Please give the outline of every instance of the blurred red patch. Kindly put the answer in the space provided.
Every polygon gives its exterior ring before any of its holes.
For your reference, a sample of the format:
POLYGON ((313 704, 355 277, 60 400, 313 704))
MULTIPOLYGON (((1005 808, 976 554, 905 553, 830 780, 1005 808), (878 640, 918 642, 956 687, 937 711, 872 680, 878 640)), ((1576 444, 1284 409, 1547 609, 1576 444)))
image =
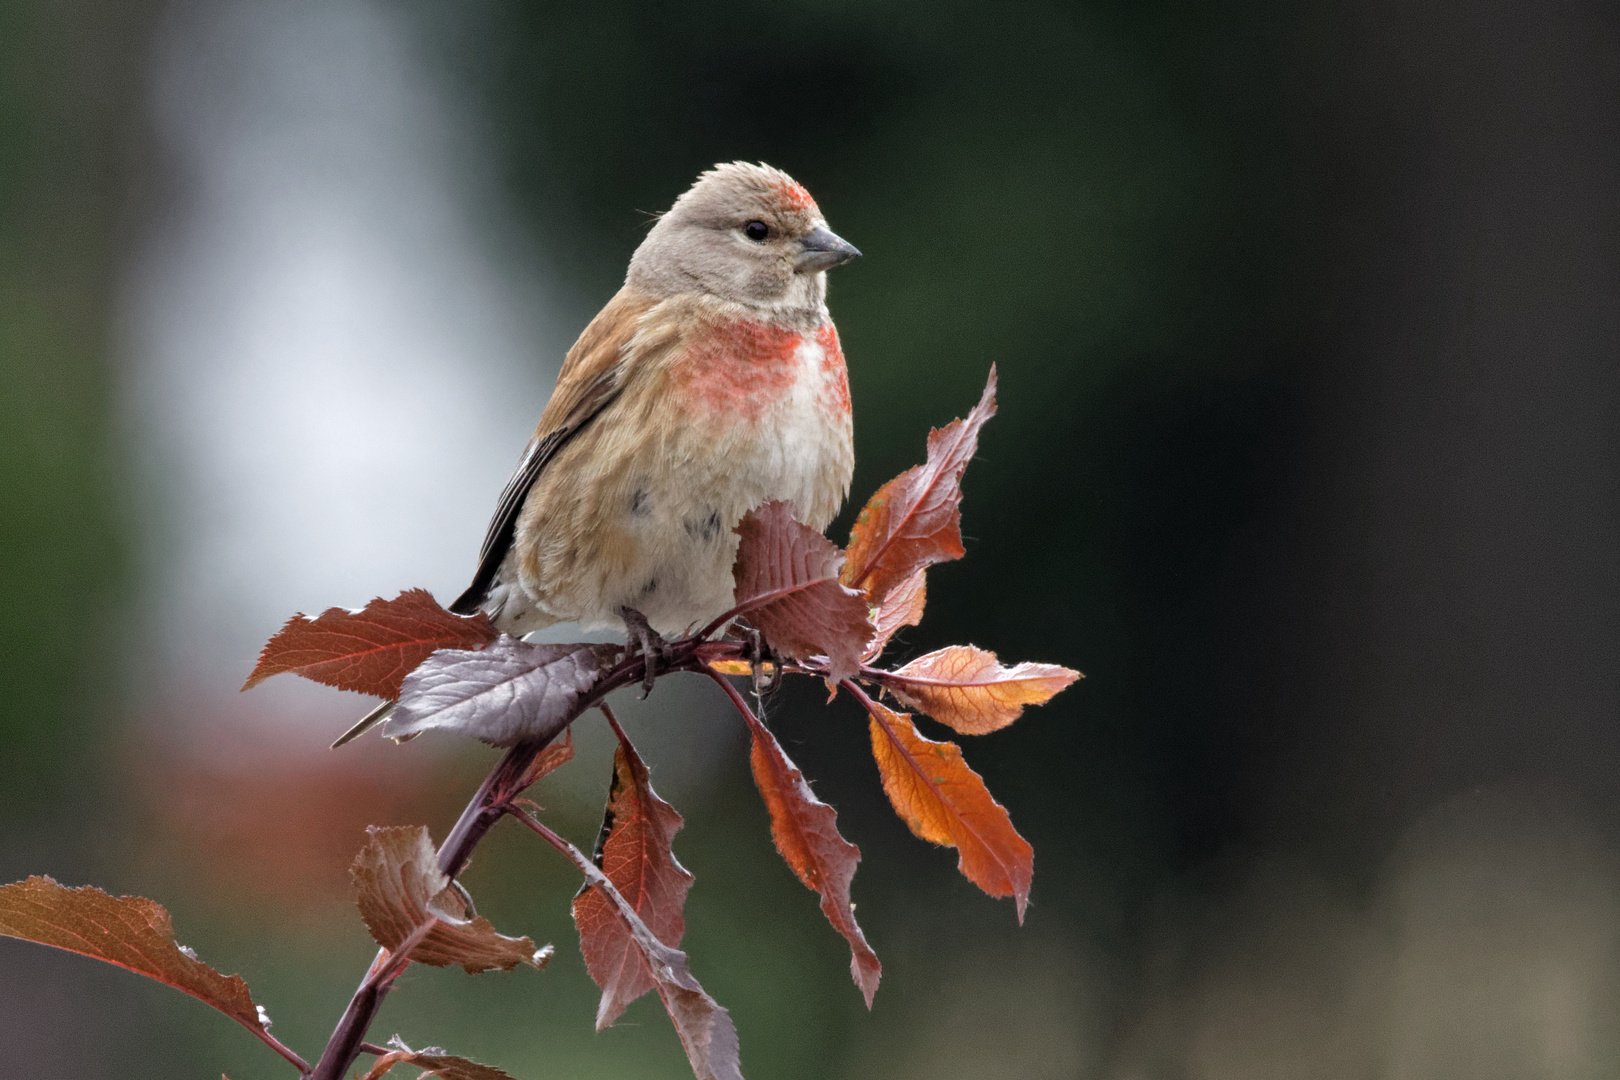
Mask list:
POLYGON ((366 826, 432 823, 448 828, 481 766, 467 756, 369 739, 331 752, 311 728, 292 732, 266 724, 258 708, 239 706, 204 723, 190 718, 140 726, 126 763, 141 819, 129 839, 131 855, 153 876, 183 879, 184 887, 202 901, 224 905, 252 904, 256 915, 290 923, 329 918, 333 907, 354 903, 347 868, 367 838, 366 826), (161 732, 209 730, 207 741, 165 739, 161 732))

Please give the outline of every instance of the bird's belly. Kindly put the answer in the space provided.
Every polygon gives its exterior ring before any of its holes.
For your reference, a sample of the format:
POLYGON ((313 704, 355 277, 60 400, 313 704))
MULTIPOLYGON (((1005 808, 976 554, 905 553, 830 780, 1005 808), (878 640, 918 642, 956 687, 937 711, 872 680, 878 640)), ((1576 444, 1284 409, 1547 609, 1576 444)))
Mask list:
POLYGON ((557 529, 552 535, 575 539, 554 545, 525 578, 523 590, 535 598, 545 623, 577 620, 589 626, 622 628, 621 608, 634 607, 662 634, 679 634, 719 616, 733 604, 733 566, 739 541, 733 529, 748 511, 771 499, 792 501, 801 520, 818 529, 826 528, 843 500, 853 468, 852 432, 842 355, 829 328, 826 334, 807 336, 794 352, 796 373, 756 408, 711 410, 698 403, 668 403, 681 411, 679 421, 623 450, 617 464, 579 504, 574 527, 557 529))
POLYGON ((714 423, 712 442, 727 446, 725 453, 716 456, 717 488, 730 494, 727 518, 733 525, 749 510, 768 500, 792 501, 799 519, 819 530, 830 524, 847 492, 853 465, 852 427, 847 376, 836 333, 828 323, 819 330, 802 337, 792 355, 793 378, 750 411, 753 417, 748 423, 714 423))
POLYGON ((798 374, 785 393, 750 422, 691 423, 663 461, 679 463, 649 478, 642 512, 630 514, 643 558, 639 571, 623 584, 636 598, 622 602, 640 610, 661 633, 678 633, 723 614, 733 602, 733 569, 738 543, 734 528, 746 513, 771 499, 792 502, 801 521, 822 530, 838 512, 853 470, 852 432, 843 362, 833 337, 832 355, 813 337, 797 349, 798 374))

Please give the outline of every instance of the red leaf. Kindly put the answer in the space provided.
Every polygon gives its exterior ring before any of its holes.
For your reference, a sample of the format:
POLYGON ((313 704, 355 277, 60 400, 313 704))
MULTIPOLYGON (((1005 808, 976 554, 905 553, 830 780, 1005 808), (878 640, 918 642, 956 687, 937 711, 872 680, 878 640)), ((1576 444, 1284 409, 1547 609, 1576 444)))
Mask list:
MULTIPOLYGON (((604 873, 660 942, 672 947, 678 945, 684 932, 683 905, 694 878, 675 860, 671 841, 683 824, 682 816, 654 793, 645 764, 621 731, 598 862, 604 873)), ((583 891, 573 902, 573 912, 588 970, 602 990, 596 1024, 598 1031, 612 1024, 630 1003, 655 987, 656 980, 629 929, 598 890, 583 891)))
POLYGON ((967 767, 959 747, 950 741, 936 742, 919 735, 908 715, 894 712, 863 696, 863 703, 871 714, 871 739, 883 786, 895 810, 919 838, 959 849, 959 871, 992 897, 1014 896, 1021 923, 1032 878, 1033 848, 1014 830, 1007 811, 991 797, 980 776, 967 767))
POLYGON ((437 920, 436 925, 409 955, 410 960, 434 966, 460 965, 470 974, 491 970, 509 970, 522 962, 540 969, 551 959, 551 946, 538 951, 529 937, 512 938, 499 934, 486 918, 470 917, 465 899, 440 868, 426 826, 374 827, 368 828, 369 839, 351 866, 351 877, 357 889, 360 912, 375 942, 392 952, 426 921, 437 920))
POLYGON ((36 876, 0 887, 0 934, 44 944, 108 962, 174 987, 213 1007, 279 1049, 268 1037, 268 1020, 252 1000, 245 982, 239 976, 221 974, 176 942, 169 913, 155 901, 135 896, 114 897, 95 887, 66 888, 48 877, 36 876))
POLYGON ((735 1028, 726 1010, 710 997, 690 972, 687 955, 659 940, 604 872, 568 843, 520 808, 511 811, 523 823, 567 855, 583 873, 589 886, 606 901, 611 917, 617 918, 649 971, 665 1007, 674 1024, 697 1080, 741 1080, 739 1047, 735 1028))
POLYGON ((531 644, 502 635, 491 644, 477 651, 446 649, 431 655, 406 677, 400 691, 398 705, 383 727, 383 735, 398 739, 428 730, 448 730, 477 738, 496 746, 508 747, 524 739, 548 739, 575 714, 579 700, 600 680, 606 660, 619 654, 618 647, 594 645, 531 644))
POLYGON ((879 603, 920 569, 939 562, 960 558, 965 553, 960 536, 960 478, 976 450, 979 430, 995 412, 996 371, 993 365, 982 398, 967 417, 930 432, 925 465, 913 467, 883 486, 863 509, 852 531, 842 578, 845 584, 862 590, 874 603, 879 603))
POLYGON ((902 582, 884 597, 873 610, 873 621, 877 634, 866 650, 864 661, 870 662, 880 655, 890 640, 902 627, 920 625, 926 602, 926 569, 918 569, 913 575, 902 582))
POLYGON ((516 785, 514 790, 521 791, 529 787, 576 756, 571 727, 560 739, 554 740, 537 754, 516 785))
POLYGON ((835 810, 816 797, 801 773, 784 752, 772 733, 751 714, 745 714, 752 736, 751 763, 756 784, 769 810, 774 841, 780 854, 805 886, 820 893, 822 910, 834 928, 847 939, 851 950, 851 973, 870 1010, 879 981, 882 967, 855 919, 849 890, 861 852, 838 833, 835 810))
POLYGON ((772 500, 745 516, 736 531, 741 538, 735 569, 735 614, 745 614, 777 652, 801 661, 820 654, 829 658, 829 674, 834 678, 850 677, 858 670, 861 656, 874 633, 865 598, 838 581, 844 555, 822 535, 795 520, 791 504, 772 500))
POLYGON ((314 620, 298 613, 266 645, 257 664, 242 689, 249 689, 273 675, 289 671, 327 685, 388 699, 397 698, 403 679, 437 648, 479 648, 495 640, 496 632, 485 615, 457 616, 441 608, 428 591, 412 588, 390 601, 375 599, 358 611, 332 607, 314 620))
MULTIPOLYGON (((362 1080, 380 1080, 399 1064, 407 1064, 425 1071, 418 1076, 436 1076, 444 1080, 514 1080, 507 1072, 457 1056, 447 1055, 434 1049, 419 1051, 398 1049, 380 1056, 362 1080)), ((400 1045, 396 1038, 393 1045, 400 1045)))
POLYGON ((1080 673, 1061 666, 1026 662, 1009 669, 1000 664, 994 653, 969 646, 950 646, 919 658, 882 677, 882 682, 898 699, 963 734, 980 735, 1006 727, 1020 716, 1025 705, 1042 704, 1081 677, 1080 673))
POLYGON ((690 973, 686 954, 655 942, 644 927, 632 934, 656 973, 660 997, 680 1037, 697 1080, 743 1080, 740 1070, 740 1049, 735 1027, 726 1010, 711 998, 690 973))

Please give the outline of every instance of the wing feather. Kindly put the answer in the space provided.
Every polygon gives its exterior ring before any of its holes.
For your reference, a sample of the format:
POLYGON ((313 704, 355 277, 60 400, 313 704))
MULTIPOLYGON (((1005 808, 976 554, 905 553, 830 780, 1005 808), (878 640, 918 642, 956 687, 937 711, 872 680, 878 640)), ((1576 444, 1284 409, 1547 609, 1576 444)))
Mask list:
POLYGON ((535 432, 500 497, 481 549, 478 568, 468 589, 449 607, 452 612, 469 615, 481 607, 511 546, 520 512, 537 479, 562 447, 618 395, 624 372, 625 348, 635 336, 641 317, 656 304, 654 299, 625 287, 610 301, 584 331, 565 359, 554 391, 535 432))

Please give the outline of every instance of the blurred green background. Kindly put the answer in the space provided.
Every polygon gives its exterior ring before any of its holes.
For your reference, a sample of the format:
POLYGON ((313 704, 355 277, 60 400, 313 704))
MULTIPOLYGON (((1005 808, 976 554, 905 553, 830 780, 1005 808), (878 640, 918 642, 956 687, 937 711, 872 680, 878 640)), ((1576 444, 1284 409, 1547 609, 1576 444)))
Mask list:
MULTIPOLYGON (((1466 1078, 1606 1076, 1620 1069, 1620 662, 1620 362, 1620 21, 1605 3, 845 3, 140 3, 11 1, 0 22, 0 878, 39 873, 158 898, 205 960, 246 977, 285 1041, 313 1059, 371 955, 342 874, 367 822, 448 825, 491 755, 430 740, 325 754, 358 703, 296 688, 229 697, 279 617, 425 583, 446 599, 471 567, 484 511, 492 502, 569 340, 616 288, 647 219, 717 160, 765 160, 796 175, 865 258, 833 275, 831 303, 851 366, 859 460, 852 502, 920 458, 927 429, 967 410, 995 362, 1001 407, 966 478, 967 559, 931 573, 929 613, 905 653, 961 641, 1086 672, 1061 699, 965 749, 1038 853, 1027 924, 956 877, 954 855, 914 840, 884 804, 859 715, 803 686, 778 697, 772 724, 864 854, 854 896, 885 975, 870 1015, 848 980, 846 949, 772 850, 737 728, 703 686, 667 686, 627 712, 662 789, 689 818, 676 850, 695 875, 686 943, 696 974, 737 1019, 748 1077, 1466 1078), (364 280, 426 266, 400 325, 438 327, 444 385, 484 387, 499 422, 424 391, 412 362, 353 369, 370 402, 339 459, 291 453, 346 385, 345 351, 273 336, 311 304, 370 333, 364 280), (322 554, 388 511, 365 452, 442 461, 487 442, 481 462, 432 485, 395 466, 411 518, 362 581, 322 554), (230 267, 273 265, 283 239, 359 236, 372 228, 384 254, 331 276, 287 270, 285 295, 230 267), (243 529, 306 569, 193 558, 192 537, 275 496, 308 513, 304 530, 249 516, 243 529), (257 426, 234 373, 304 364, 274 426, 257 426), (455 203, 441 234, 402 211, 378 225, 367 208, 421 188, 455 203), (259 304, 265 325, 203 337, 189 368, 165 346, 259 304), (184 262, 220 234, 238 262, 184 262), (247 446, 281 487, 232 469, 247 446), (477 335, 502 320, 522 328, 494 347, 477 335), (235 629, 185 636, 205 616, 235 629)), ((551 970, 476 978, 414 968, 371 1033, 444 1046, 527 1077, 682 1077, 687 1065, 654 1000, 602 1035, 567 915, 572 872, 522 836, 501 831, 483 848, 466 880, 500 929, 558 943, 551 970)), ((0 940, 0 1035, 7 1077, 286 1076, 279 1059, 190 999, 88 960, 0 940)), ((610 750, 593 720, 578 760, 538 795, 577 843, 593 837, 610 750)))

